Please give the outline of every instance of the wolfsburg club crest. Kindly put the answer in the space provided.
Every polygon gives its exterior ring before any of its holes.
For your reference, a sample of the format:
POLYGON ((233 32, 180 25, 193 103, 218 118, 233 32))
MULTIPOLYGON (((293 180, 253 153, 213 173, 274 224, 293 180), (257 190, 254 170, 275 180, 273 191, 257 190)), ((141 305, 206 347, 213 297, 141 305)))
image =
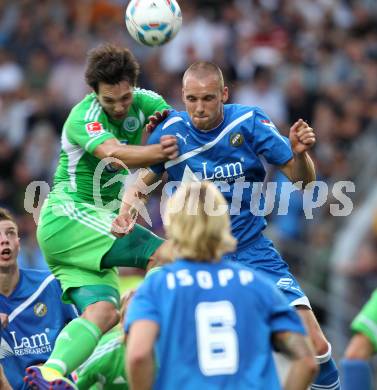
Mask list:
POLYGON ((128 117, 124 120, 123 124, 123 128, 127 131, 131 132, 135 132, 139 127, 140 126, 140 122, 138 118, 134 117, 128 117))

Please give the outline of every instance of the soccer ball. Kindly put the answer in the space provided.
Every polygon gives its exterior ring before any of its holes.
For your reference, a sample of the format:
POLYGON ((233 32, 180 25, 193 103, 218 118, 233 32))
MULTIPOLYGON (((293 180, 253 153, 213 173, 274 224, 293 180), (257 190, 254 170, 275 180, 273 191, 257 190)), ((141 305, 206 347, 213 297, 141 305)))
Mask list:
POLYGON ((179 31, 182 23, 182 16, 180 8, 176 0, 131 0, 127 6, 125 18, 127 28, 131 36, 140 43, 149 46, 159 46, 164 44, 171 40, 179 31))

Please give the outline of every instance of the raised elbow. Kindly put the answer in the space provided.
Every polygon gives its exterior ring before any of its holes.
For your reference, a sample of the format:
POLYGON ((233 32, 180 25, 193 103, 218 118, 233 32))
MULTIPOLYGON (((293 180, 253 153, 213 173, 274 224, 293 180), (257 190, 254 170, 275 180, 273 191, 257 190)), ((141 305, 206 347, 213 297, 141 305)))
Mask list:
POLYGON ((144 364, 150 360, 152 357, 153 359, 151 352, 144 350, 128 350, 127 353, 127 361, 128 365, 130 368, 135 367, 137 367, 144 364))

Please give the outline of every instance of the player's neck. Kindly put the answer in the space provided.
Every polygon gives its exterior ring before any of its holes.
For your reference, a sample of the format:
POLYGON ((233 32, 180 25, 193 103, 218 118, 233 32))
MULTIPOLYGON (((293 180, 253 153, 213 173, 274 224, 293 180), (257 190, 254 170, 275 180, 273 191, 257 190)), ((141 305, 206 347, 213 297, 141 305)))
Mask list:
POLYGON ((224 117, 222 115, 222 117, 218 119, 215 123, 211 125, 211 128, 207 129, 196 128, 200 131, 205 133, 210 132, 217 129, 223 122, 224 121, 224 117))
POLYGON ((7 296, 11 295, 14 290, 16 287, 20 277, 19 270, 17 265, 13 265, 15 266, 5 267, 1 267, 0 270, 0 294, 7 296))

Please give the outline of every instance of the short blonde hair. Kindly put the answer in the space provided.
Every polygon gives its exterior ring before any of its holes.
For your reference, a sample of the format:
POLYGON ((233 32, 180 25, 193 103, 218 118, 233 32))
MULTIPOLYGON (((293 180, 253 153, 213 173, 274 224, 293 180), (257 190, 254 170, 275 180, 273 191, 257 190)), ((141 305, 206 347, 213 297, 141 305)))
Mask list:
POLYGON ((218 79, 220 89, 224 89, 224 79, 223 74, 219 66, 212 62, 206 61, 196 61, 188 67, 183 76, 183 85, 186 79, 189 75, 193 75, 199 79, 205 78, 211 76, 216 76, 218 79))
POLYGON ((236 246, 237 241, 232 235, 230 229, 230 219, 228 213, 228 206, 226 201, 221 193, 212 182, 194 182, 189 184, 183 184, 168 201, 164 219, 167 237, 172 243, 177 255, 183 257, 197 261, 209 262, 220 259, 223 254, 234 250, 236 246))

